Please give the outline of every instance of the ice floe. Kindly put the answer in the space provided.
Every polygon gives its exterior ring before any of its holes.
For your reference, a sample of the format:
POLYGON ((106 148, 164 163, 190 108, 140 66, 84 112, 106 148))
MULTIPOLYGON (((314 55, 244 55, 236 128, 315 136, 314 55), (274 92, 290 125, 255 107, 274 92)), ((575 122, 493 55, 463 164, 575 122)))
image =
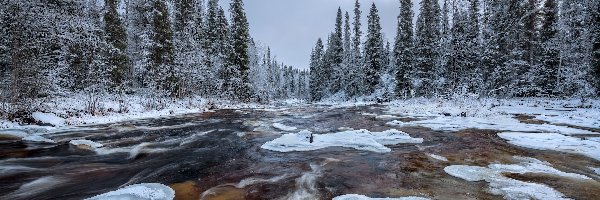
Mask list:
POLYGON ((448 162, 448 159, 446 157, 434 154, 427 154, 428 156, 437 160, 444 161, 444 162, 448 162))
POLYGON ((394 129, 381 132, 371 132, 367 130, 355 130, 324 134, 313 134, 309 131, 305 130, 298 133, 294 133, 286 134, 272 141, 270 141, 262 145, 261 148, 280 152, 307 151, 316 150, 329 147, 345 147, 360 150, 370 151, 383 153, 392 151, 391 149, 383 145, 393 145, 403 143, 423 143, 423 138, 411 138, 408 134, 394 129), (313 141, 311 144, 310 139, 312 135, 313 141))
POLYGON ((543 150, 551 150, 569 153, 573 153, 583 155, 600 161, 600 142, 590 140, 586 140, 556 133, 533 133, 511 132, 504 132, 502 133, 498 133, 498 136, 506 140, 510 143, 517 146, 534 149, 543 150))
POLYGON ((289 126, 279 123, 273 123, 273 127, 280 130, 285 131, 293 131, 298 130, 296 129, 298 128, 289 126))
POLYGON ((343 195, 335 197, 331 200, 429 200, 428 198, 412 196, 407 197, 391 198, 371 198, 363 195, 353 194, 345 194, 347 195, 343 195))
POLYGON ((547 174, 567 178, 588 180, 592 178, 578 174, 562 172, 554 168, 548 163, 533 158, 517 157, 513 158, 521 163, 515 164, 492 164, 487 167, 460 165, 454 165, 444 168, 444 171, 450 175, 464 180, 473 182, 478 181, 486 181, 489 185, 489 191, 493 194, 502 196, 506 199, 538 199, 542 200, 549 199, 569 199, 561 193, 550 187, 542 184, 521 181, 506 177, 502 174, 507 173, 523 174, 528 173, 536 173, 547 174))
POLYGON ((415 126, 421 126, 441 131, 457 131, 470 128, 520 132, 551 132, 569 135, 574 134, 597 134, 599 133, 564 126, 560 126, 548 124, 530 124, 520 123, 517 119, 505 117, 479 118, 474 117, 436 117, 419 121, 405 122, 395 120, 385 124, 387 125, 396 127, 415 126))
POLYGON ((132 200, 170 200, 174 199, 175 195, 175 191, 169 187, 165 185, 157 183, 142 183, 128 186, 120 189, 99 195, 86 199, 89 200, 132 200))

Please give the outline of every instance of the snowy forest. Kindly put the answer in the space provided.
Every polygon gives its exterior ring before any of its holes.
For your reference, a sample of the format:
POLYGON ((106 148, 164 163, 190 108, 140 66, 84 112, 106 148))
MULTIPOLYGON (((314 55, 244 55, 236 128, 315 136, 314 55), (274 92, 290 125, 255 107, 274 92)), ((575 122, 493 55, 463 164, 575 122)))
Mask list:
POLYGON ((509 98, 516 97, 584 97, 597 96, 600 89, 600 1, 560 0, 515 0, 509 1, 481 0, 424 0, 419 3, 420 11, 413 26, 413 3, 409 0, 400 0, 396 40, 390 43, 382 35, 380 20, 375 1, 371 6, 367 16, 366 33, 361 32, 361 16, 360 3, 356 1, 352 19, 348 13, 338 9, 334 30, 326 40, 319 39, 312 50, 310 69, 310 94, 313 101, 325 99, 349 99, 366 96, 388 99, 392 98, 468 96, 509 98))
MULTIPOLYGON (((0 8, 0 90, 1 114, 8 115, 16 111, 28 113, 37 110, 40 103, 52 98, 79 95, 91 104, 110 98, 118 98, 121 102, 127 100, 127 96, 136 96, 148 99, 160 99, 196 97, 234 100, 244 102, 267 102, 272 100, 293 98, 306 99, 308 95, 308 72, 281 63, 270 52, 269 48, 254 41, 249 33, 249 27, 242 0, 231 1, 229 13, 220 8, 217 0, 151 0, 34 0, 30 1, 2 0, 0 8)), ((144 106, 151 109, 162 106, 160 101, 148 101, 144 106)), ((86 108, 92 112, 95 108, 86 108)))
POLYGON ((485 97, 502 98, 525 97, 596 97, 600 90, 600 9, 598 1, 558 0, 531 0, 499 1, 477 0, 425 0, 416 5, 411 0, 399 0, 396 40, 389 42, 383 34, 375 1, 366 14, 367 24, 362 24, 361 4, 356 1, 354 10, 344 12, 338 8, 333 30, 326 39, 318 39, 311 53, 309 70, 289 66, 278 60, 267 45, 255 41, 250 34, 250 27, 242 0, 233 0, 227 13, 220 5, 218 0, 51 0, 16 1, 3 0, 0 12, 0 116, 11 119, 41 110, 52 111, 59 104, 78 104, 70 112, 83 112, 94 115, 106 112, 128 112, 127 103, 136 98, 146 110, 161 109, 174 102, 196 99, 215 101, 223 100, 246 103, 269 103, 290 99, 337 102, 342 101, 386 101, 418 97, 485 97), (118 106, 100 105, 104 102, 112 102, 118 106), (413 6, 420 8, 416 17, 413 6))

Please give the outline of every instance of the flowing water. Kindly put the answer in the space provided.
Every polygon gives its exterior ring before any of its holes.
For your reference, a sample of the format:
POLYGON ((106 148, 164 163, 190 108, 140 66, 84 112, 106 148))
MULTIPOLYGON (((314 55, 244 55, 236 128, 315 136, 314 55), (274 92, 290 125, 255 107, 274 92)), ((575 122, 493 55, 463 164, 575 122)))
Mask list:
POLYGON ((261 145, 280 136, 283 132, 272 127, 272 123, 279 123, 318 133, 336 132, 343 127, 381 131, 392 129, 384 124, 390 120, 382 120, 362 113, 383 114, 382 108, 377 106, 338 108, 323 106, 307 106, 268 110, 253 109, 237 110, 225 110, 174 117, 142 120, 87 127, 49 135, 58 144, 34 144, 11 140, 0 140, 0 199, 83 199, 136 183, 162 183, 176 190, 176 199, 326 199, 345 194, 361 194, 373 197, 421 196, 436 199, 503 199, 488 193, 486 182, 470 182, 450 176, 443 171, 444 167, 451 165, 469 165, 486 166, 492 163, 511 163, 514 155, 532 157, 552 163, 554 167, 562 171, 582 174, 594 179, 584 181, 537 174, 506 174, 514 179, 545 184, 574 199, 597 199, 600 192, 600 177, 587 167, 600 167, 600 162, 582 156, 549 151, 538 151, 512 146, 496 136, 496 132, 492 131, 470 129, 457 132, 442 132, 420 127, 410 127, 398 129, 425 140, 422 144, 401 144, 388 146, 393 150, 389 153, 377 153, 338 147, 332 147, 315 151, 282 153, 261 149, 261 145), (95 150, 70 145, 69 141, 75 139, 85 139, 104 144, 103 148, 95 150), (436 159, 432 154, 444 156, 448 161, 436 159))

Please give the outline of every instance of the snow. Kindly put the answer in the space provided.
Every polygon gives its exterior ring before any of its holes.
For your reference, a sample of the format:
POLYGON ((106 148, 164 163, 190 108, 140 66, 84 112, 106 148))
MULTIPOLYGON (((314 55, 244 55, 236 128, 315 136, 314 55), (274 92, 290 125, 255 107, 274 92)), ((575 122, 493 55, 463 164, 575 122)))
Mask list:
POLYGON ((448 162, 448 159, 446 157, 434 154, 427 154, 428 156, 437 160, 444 161, 444 162, 448 162))
POLYGON ((31 142, 49 143, 56 143, 56 142, 50 139, 37 135, 29 135, 31 136, 27 136, 21 139, 24 141, 31 142))
POLYGON ((103 147, 103 145, 99 143, 94 142, 89 140, 72 140, 68 143, 75 146, 85 145, 83 146, 88 146, 93 149, 97 149, 103 147))
POLYGON ((596 132, 567 127, 559 125, 566 124, 591 128, 600 128, 600 109, 598 101, 580 102, 573 100, 559 100, 535 98, 527 99, 512 99, 508 100, 463 98, 451 99, 434 99, 416 98, 388 103, 386 113, 418 119, 418 121, 408 122, 394 121, 388 122, 389 126, 399 127, 412 126, 422 126, 442 131, 455 131, 472 128, 520 132, 552 132, 570 135, 575 134, 599 134, 596 132), (536 119, 546 121, 551 124, 525 124, 514 118, 518 114, 532 115, 536 119))
POLYGON ((554 175, 566 178, 588 180, 592 180, 589 177, 578 174, 562 172, 554 168, 548 163, 533 158, 517 157, 513 158, 521 163, 516 164, 492 164, 487 167, 460 165, 454 165, 444 168, 445 172, 452 176, 473 182, 480 181, 485 181, 489 183, 489 190, 492 194, 501 195, 506 199, 538 199, 542 200, 549 199, 568 199, 563 194, 548 186, 541 184, 521 181, 505 177, 502 173, 514 173, 518 174, 535 173, 554 175))
POLYGON ((490 117, 486 118, 474 117, 436 117, 419 121, 403 122, 396 120, 386 123, 386 125, 395 127, 416 126, 420 126, 429 128, 440 131, 458 131, 471 128, 480 129, 484 129, 505 131, 526 132, 556 132, 570 135, 573 134, 598 134, 598 133, 586 130, 548 124, 530 124, 520 123, 518 120, 511 117, 490 117))
POLYGON ((66 120, 57 116, 57 115, 50 113, 34 112, 33 114, 32 112, 32 117, 37 121, 48 124, 50 124, 56 127, 65 126, 66 124, 66 120))
POLYGON ((569 153, 573 153, 583 155, 600 161, 600 142, 597 141, 587 140, 555 133, 532 133, 510 132, 504 132, 502 133, 498 133, 498 136, 506 140, 510 143, 517 146, 534 149, 543 150, 551 150, 569 153))
POLYGON ((89 200, 171 200, 175 198, 175 191, 169 187, 165 185, 157 183, 142 183, 128 186, 120 189, 99 195, 86 199, 89 200))
POLYGON ((298 128, 289 126, 279 123, 274 123, 273 126, 274 127, 280 130, 285 131, 293 131, 298 130, 296 129, 298 128))
POLYGON ((305 151, 310 151, 330 147, 344 147, 381 153, 391 152, 391 149, 383 145, 393 145, 403 143, 423 143, 423 138, 412 138, 406 133, 394 129, 381 132, 371 132, 367 130, 358 130, 344 131, 335 133, 323 134, 313 134, 314 142, 310 144, 309 139, 312 133, 306 130, 296 133, 286 134, 272 141, 270 141, 262 145, 261 148, 280 152, 305 151))
POLYGON ((331 200, 430 200, 427 198, 411 196, 407 197, 391 198, 371 198, 363 195, 353 194, 345 194, 347 195, 343 195, 335 197, 331 200))

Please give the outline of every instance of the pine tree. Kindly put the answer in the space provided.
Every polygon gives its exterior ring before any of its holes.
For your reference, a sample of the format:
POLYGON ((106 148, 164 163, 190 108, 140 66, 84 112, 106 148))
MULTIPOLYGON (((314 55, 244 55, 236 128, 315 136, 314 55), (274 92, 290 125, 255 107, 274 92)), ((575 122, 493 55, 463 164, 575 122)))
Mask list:
POLYGON ((104 26, 107 37, 107 42, 113 47, 109 50, 110 64, 113 68, 111 72, 112 82, 113 87, 119 88, 123 86, 127 80, 128 71, 130 70, 129 59, 126 53, 127 47, 127 34, 120 17, 117 11, 117 7, 119 3, 119 0, 105 0, 105 5, 106 9, 104 17, 105 26, 104 26))
POLYGON ((429 87, 433 85, 435 73, 438 67, 440 67, 438 62, 439 56, 438 50, 439 42, 441 36, 440 27, 441 24, 440 19, 441 18, 439 5, 437 0, 423 0, 421 3, 420 13, 416 23, 415 48, 415 60, 414 73, 415 79, 413 83, 415 83, 415 89, 418 95, 432 95, 434 91, 429 87))
POLYGON ((178 77, 175 76, 174 61, 174 57, 173 32, 171 28, 167 6, 162 0, 154 0, 153 5, 154 11, 152 21, 152 38, 153 44, 151 48, 150 55, 151 65, 149 81, 155 89, 163 90, 170 96, 176 95, 178 88, 178 77))
POLYGON ((365 42, 365 50, 364 54, 365 66, 365 78, 366 94, 370 94, 374 92, 380 80, 381 72, 384 66, 384 46, 381 31, 380 19, 378 15, 378 11, 374 2, 371 7, 370 12, 368 17, 367 38, 365 42))
POLYGON ((350 55, 351 53, 351 58, 350 63, 352 63, 348 68, 348 75, 350 78, 347 89, 347 95, 351 97, 363 94, 362 88, 364 80, 364 69, 362 56, 361 51, 361 39, 362 35, 361 26, 361 15, 360 4, 358 0, 356 0, 354 8, 353 24, 352 31, 353 35, 350 55))
POLYGON ((233 0, 230 5, 231 23, 231 39, 230 43, 232 46, 232 50, 229 55, 227 67, 232 69, 225 72, 230 74, 225 76, 230 78, 225 80, 226 83, 235 79, 233 87, 235 90, 235 94, 238 99, 245 101, 250 101, 251 93, 249 83, 249 56, 248 49, 250 41, 249 26, 243 6, 244 5, 242 0, 233 0))
POLYGON ((409 0, 400 0, 400 14, 398 18, 398 24, 394 47, 394 62, 396 66, 396 80, 397 84, 396 89, 396 94, 400 97, 406 98, 412 89, 411 87, 410 74, 413 70, 413 19, 412 2, 409 0))
POLYGON ((205 94, 202 90, 208 80, 209 73, 200 74, 200 72, 206 72, 208 69, 203 64, 203 56, 205 56, 202 47, 202 43, 201 39, 203 38, 202 23, 203 11, 197 6, 201 6, 202 1, 194 0, 176 0, 174 3, 175 9, 174 32, 175 58, 176 72, 177 76, 181 78, 179 82, 180 87, 177 96, 196 94, 205 94))

